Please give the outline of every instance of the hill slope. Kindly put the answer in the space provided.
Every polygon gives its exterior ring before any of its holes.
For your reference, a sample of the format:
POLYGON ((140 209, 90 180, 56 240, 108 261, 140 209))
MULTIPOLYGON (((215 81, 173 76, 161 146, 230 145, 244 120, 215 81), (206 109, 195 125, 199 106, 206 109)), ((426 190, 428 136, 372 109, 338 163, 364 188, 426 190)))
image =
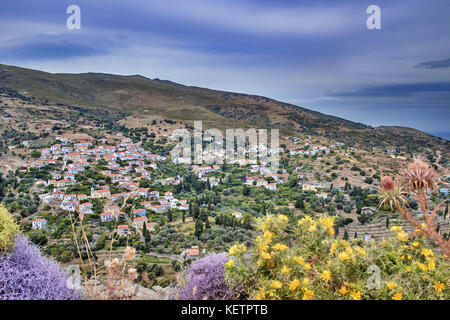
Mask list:
POLYGON ((73 74, 54 74, 28 69, 0 64, 0 90, 9 94, 22 96, 42 102, 119 111, 129 114, 139 114, 149 112, 180 120, 203 120, 205 127, 247 127, 251 126, 279 128, 282 133, 294 135, 299 133, 326 137, 360 148, 369 149, 373 147, 402 149, 406 151, 414 151, 420 147, 440 148, 448 150, 449 142, 414 129, 397 127, 381 127, 375 128, 260 96, 220 91, 182 85, 173 82, 156 79, 152 80, 138 75, 128 76, 95 73, 73 74))

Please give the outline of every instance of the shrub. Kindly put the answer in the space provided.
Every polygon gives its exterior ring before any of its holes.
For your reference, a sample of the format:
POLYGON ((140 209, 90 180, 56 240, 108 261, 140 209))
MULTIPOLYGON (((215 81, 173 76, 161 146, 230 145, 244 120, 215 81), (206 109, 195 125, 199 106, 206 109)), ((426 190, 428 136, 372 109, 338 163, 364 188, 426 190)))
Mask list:
POLYGON ((0 300, 71 300, 78 299, 78 295, 75 291, 68 288, 66 282, 67 276, 64 270, 54 261, 42 256, 38 248, 32 244, 23 236, 17 234, 14 251, 11 255, 3 254, 0 258, 0 300))
POLYGON ((290 225, 286 216, 267 216, 257 222, 260 234, 256 239, 254 247, 246 254, 235 254, 226 265, 226 278, 231 286, 235 283, 240 283, 244 292, 252 299, 319 299, 336 300, 385 299, 449 299, 448 281, 450 274, 448 261, 438 252, 431 249, 425 237, 419 236, 413 239, 408 239, 401 227, 391 227, 391 236, 381 241, 367 243, 357 239, 348 240, 334 238, 334 217, 325 216, 315 219, 308 216, 299 220, 297 226, 290 225), (379 286, 371 287, 369 284, 371 276, 369 272, 374 269, 379 271, 379 286))
POLYGON ((19 227, 15 222, 13 217, 7 210, 3 204, 0 204, 0 254, 8 249, 13 247, 14 243, 14 237, 19 231, 19 227))
POLYGON ((372 184, 374 180, 373 179, 372 177, 366 177, 364 181, 368 184, 372 184))
POLYGON ((224 281, 224 264, 229 260, 229 256, 225 253, 220 253, 207 256, 193 263, 187 273, 175 295, 175 299, 186 300, 225 300, 233 298, 233 292, 230 288, 224 281))

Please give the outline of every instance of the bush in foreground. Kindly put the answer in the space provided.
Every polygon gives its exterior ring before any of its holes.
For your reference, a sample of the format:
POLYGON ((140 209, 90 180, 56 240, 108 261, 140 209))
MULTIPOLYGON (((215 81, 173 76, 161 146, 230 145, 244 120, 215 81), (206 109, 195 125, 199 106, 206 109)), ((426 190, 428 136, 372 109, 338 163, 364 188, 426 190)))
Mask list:
POLYGON ((14 245, 14 239, 15 235, 19 232, 19 227, 15 222, 13 217, 7 210, 3 204, 0 204, 0 253, 4 252, 9 249, 14 245))
POLYGON ((250 299, 317 299, 340 300, 381 299, 450 299, 449 287, 450 271, 448 260, 438 251, 434 251, 425 236, 419 235, 412 239, 407 237, 400 226, 391 227, 391 236, 381 241, 373 242, 365 242, 361 240, 346 241, 334 237, 334 217, 325 216, 315 219, 308 216, 299 220, 296 225, 289 224, 287 216, 279 215, 260 219, 258 227, 260 234, 255 241, 255 245, 248 250, 243 246, 233 246, 230 253, 233 257, 226 263, 226 278, 233 284, 239 284, 250 299))
POLYGON ((0 300, 67 300, 78 299, 78 295, 75 291, 68 288, 66 282, 67 276, 64 270, 55 262, 41 255, 39 248, 32 244, 23 236, 17 234, 14 251, 9 255, 5 253, 0 256, 0 300))
POLYGON ((184 300, 222 300, 231 299, 233 296, 233 292, 230 288, 224 281, 224 264, 231 258, 225 253, 220 253, 207 256, 193 263, 188 272, 185 279, 182 279, 182 283, 180 287, 176 292, 175 299, 184 300))

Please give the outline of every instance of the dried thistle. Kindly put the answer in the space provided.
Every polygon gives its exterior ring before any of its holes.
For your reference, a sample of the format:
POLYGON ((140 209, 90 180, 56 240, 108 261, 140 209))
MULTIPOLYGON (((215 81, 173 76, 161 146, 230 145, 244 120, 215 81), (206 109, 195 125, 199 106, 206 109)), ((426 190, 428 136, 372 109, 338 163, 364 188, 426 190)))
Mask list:
POLYGON ((434 222, 434 218, 442 203, 436 205, 433 209, 429 209, 428 205, 427 194, 436 190, 438 181, 438 175, 433 168, 429 165, 420 157, 416 157, 403 172, 403 176, 401 180, 401 184, 395 183, 390 177, 383 177, 381 181, 378 189, 381 199, 380 207, 385 204, 389 204, 391 207, 395 206, 402 216, 416 228, 417 230, 406 236, 409 238, 418 235, 422 235, 430 238, 434 241, 436 245, 440 247, 443 252, 445 257, 450 260, 450 240, 445 240, 437 228, 434 222), (404 191, 408 191, 410 195, 418 200, 426 224, 420 223, 418 219, 412 215, 410 211, 404 204, 407 201, 404 195, 404 191))
POLYGON ((406 191, 415 192, 423 192, 425 193, 429 191, 432 192, 437 189, 438 175, 435 171, 433 167, 426 163, 422 157, 416 157, 408 166, 403 172, 402 181, 406 191))
POLYGON ((126 260, 133 260, 135 256, 135 248, 127 246, 125 250, 125 256, 124 256, 126 260))
POLYGON ((134 280, 137 279, 137 269, 133 268, 129 268, 131 269, 128 269, 128 275, 130 279, 130 280, 134 280))
POLYGON ((407 201, 404 195, 403 186, 399 184, 394 182, 391 177, 383 177, 381 180, 380 185, 378 189, 379 194, 381 198, 380 207, 387 204, 392 208, 394 207, 399 208, 407 201))

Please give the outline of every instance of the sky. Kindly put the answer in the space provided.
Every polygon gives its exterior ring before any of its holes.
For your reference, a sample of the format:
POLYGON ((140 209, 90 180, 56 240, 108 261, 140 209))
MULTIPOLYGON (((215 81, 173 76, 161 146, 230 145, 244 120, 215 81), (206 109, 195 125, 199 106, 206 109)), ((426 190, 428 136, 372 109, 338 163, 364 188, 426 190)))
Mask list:
POLYGON ((0 8, 0 63, 14 65, 51 72, 100 72, 129 75, 138 74, 151 78, 167 79, 178 83, 215 89, 261 95, 350 120, 375 126, 382 125, 408 126, 450 138, 450 1, 396 0, 339 0, 125 0, 1 0, 0 8), (69 30, 65 24, 69 15, 65 12, 69 5, 78 5, 81 10, 81 30, 69 30), (371 15, 366 12, 368 5, 378 5, 381 10, 381 30, 367 29, 366 20, 371 15))

